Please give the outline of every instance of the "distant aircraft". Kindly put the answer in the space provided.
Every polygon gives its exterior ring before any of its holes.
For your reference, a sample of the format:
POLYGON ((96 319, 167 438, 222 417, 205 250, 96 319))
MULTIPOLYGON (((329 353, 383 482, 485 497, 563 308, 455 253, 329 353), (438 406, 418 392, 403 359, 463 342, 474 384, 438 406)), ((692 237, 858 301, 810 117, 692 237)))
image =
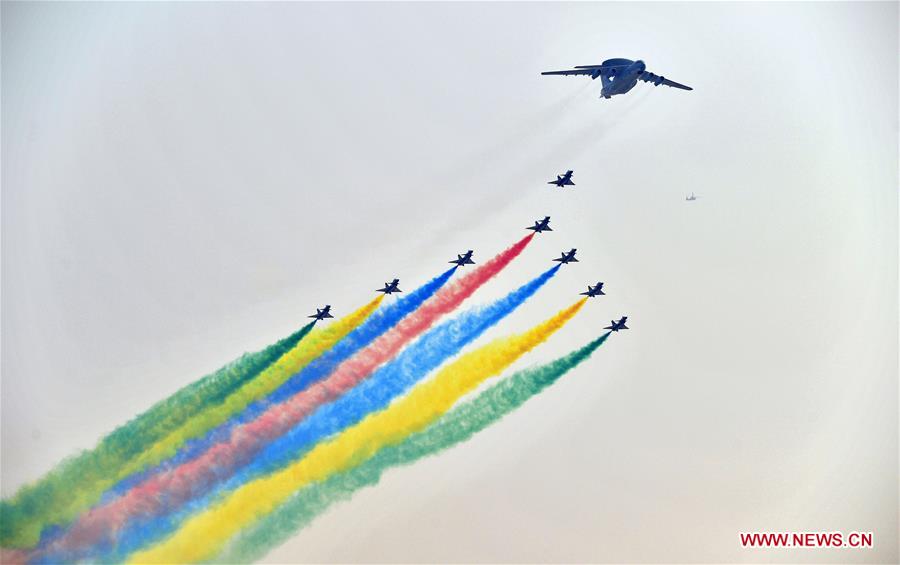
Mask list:
POLYGON ((475 264, 472 260, 473 250, 469 250, 464 254, 458 254, 456 260, 452 260, 448 263, 453 263, 459 266, 463 266, 467 264, 475 264))
POLYGON ((612 325, 604 328, 613 332, 617 332, 621 330, 625 330, 629 329, 625 324, 628 316, 623 316, 619 321, 611 320, 612 325))
POLYGON ((334 318, 330 313, 331 305, 327 305, 322 309, 317 308, 317 313, 307 317, 311 318, 315 318, 317 320, 323 320, 327 318, 334 318))
POLYGON ((675 82, 646 71, 645 63, 640 60, 634 61, 622 58, 615 58, 604 61, 601 65, 587 65, 575 66, 573 70, 553 71, 543 72, 542 75, 584 75, 591 76, 592 80, 600 77, 602 85, 601 96, 608 99, 615 95, 624 94, 630 91, 636 84, 638 80, 652 83, 656 86, 662 84, 672 87, 690 91, 692 88, 675 82))
POLYGON ((685 200, 688 201, 693 201, 698 199, 698 196, 695 196, 693 192, 688 196, 686 196, 685 200))
POLYGON ((544 231, 554 231, 549 226, 550 217, 548 216, 540 221, 535 221, 533 227, 527 227, 526 229, 535 231, 535 233, 540 233, 544 231))
POLYGON ((385 284, 384 288, 380 289, 376 289, 376 292, 382 292, 386 294, 391 294, 395 292, 403 292, 398 287, 399 279, 394 278, 392 282, 385 284))
POLYGON ((561 188, 568 185, 574 186, 575 184, 571 179, 573 172, 572 170, 567 170, 564 175, 557 175, 557 179, 553 181, 549 181, 547 184, 555 185, 561 188))
POLYGON ((580 262, 575 257, 576 249, 574 248, 567 252, 562 252, 561 257, 553 260, 553 261, 558 262, 562 264, 566 264, 570 262, 580 262))
POLYGON ((589 297, 593 297, 599 295, 606 295, 602 290, 604 283, 599 281, 594 287, 588 285, 588 291, 579 294, 589 297))

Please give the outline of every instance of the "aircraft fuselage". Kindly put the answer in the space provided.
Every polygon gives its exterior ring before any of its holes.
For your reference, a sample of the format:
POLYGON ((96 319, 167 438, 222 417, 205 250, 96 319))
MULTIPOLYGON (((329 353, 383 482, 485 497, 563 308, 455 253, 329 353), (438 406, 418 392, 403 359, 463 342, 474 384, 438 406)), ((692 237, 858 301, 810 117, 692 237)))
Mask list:
POLYGON ((615 74, 608 78, 604 76, 601 79, 603 86, 601 92, 601 96, 608 99, 615 95, 624 94, 630 91, 637 83, 638 79, 647 67, 643 61, 637 60, 627 67, 616 72, 615 74))

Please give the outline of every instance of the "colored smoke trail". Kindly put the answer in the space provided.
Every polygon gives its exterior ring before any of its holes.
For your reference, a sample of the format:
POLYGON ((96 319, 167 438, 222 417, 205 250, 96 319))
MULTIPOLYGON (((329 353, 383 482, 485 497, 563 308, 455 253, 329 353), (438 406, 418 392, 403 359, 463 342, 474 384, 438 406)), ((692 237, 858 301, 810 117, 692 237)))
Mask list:
POLYGON ((582 299, 524 334, 497 340, 463 356, 438 372, 432 380, 419 384, 405 397, 392 404, 388 409, 370 414, 361 422, 346 430, 333 439, 317 445, 308 454, 284 469, 246 484, 204 512, 192 518, 170 538, 157 546, 132 556, 132 561, 138 563, 184 562, 208 559, 217 553, 228 539, 242 528, 275 509, 297 489, 359 465, 384 447, 400 442, 409 435, 426 427, 451 408, 454 403, 486 379, 499 373, 524 354, 543 342, 576 314, 587 300, 582 299))
POLYGON ((533 295, 558 272, 560 266, 555 266, 487 307, 474 308, 435 328, 409 347, 390 363, 382 367, 368 379, 333 403, 320 406, 316 412, 281 438, 269 444, 255 460, 226 484, 226 489, 233 489, 261 474, 269 473, 286 465, 320 441, 360 421, 371 412, 383 409, 394 399, 404 394, 420 380, 509 314, 533 295))
MULTIPOLYGON (((349 399, 340 398, 335 404, 339 418, 328 416, 320 417, 301 429, 307 436, 293 434, 266 451, 286 459, 283 464, 293 458, 298 448, 308 448, 307 442, 295 447, 299 437, 308 441, 327 429, 332 433, 359 420, 371 409, 370 402, 353 388, 410 341, 429 328, 443 315, 451 311, 518 256, 532 238, 531 233, 465 277, 449 285, 365 349, 343 363, 327 378, 298 393, 282 404, 274 405, 255 420, 235 428, 228 440, 213 447, 200 458, 181 467, 168 479, 166 492, 151 491, 141 500, 155 499, 152 512, 147 512, 144 504, 133 504, 133 510, 141 515, 119 533, 115 551, 126 553, 144 547, 167 534, 189 515, 206 505, 204 497, 179 512, 179 507, 190 500, 201 497, 248 463, 270 442, 283 435, 318 408, 350 391, 349 399), (288 452, 281 446, 292 445, 288 452)), ((463 322, 451 321, 429 333, 430 338, 424 339, 431 354, 426 356, 418 343, 406 350, 401 357, 381 369, 375 385, 361 385, 363 391, 373 390, 381 380, 380 393, 389 385, 393 395, 399 395, 428 371, 511 311, 544 284, 559 268, 555 267, 491 307, 462 318, 463 322), (387 367, 421 368, 410 372, 406 379, 386 376, 399 371, 387 367), (438 348, 454 342, 456 347, 438 348), (415 363, 405 362, 411 358, 415 363)), ((246 474, 240 474, 219 489, 233 488, 246 480, 246 474)), ((258 466, 250 469, 247 473, 257 473, 258 466)), ((384 402, 390 397, 383 394, 384 402)))
MULTIPOLYGON (((313 332, 253 378, 248 380, 224 399, 202 412, 194 412, 193 416, 152 446, 143 446, 140 454, 118 468, 108 471, 101 469, 103 475, 92 477, 91 481, 78 480, 74 483, 56 485, 65 492, 57 495, 58 505, 46 507, 45 511, 39 514, 30 513, 28 508, 23 508, 23 522, 33 533, 29 543, 35 543, 39 532, 50 525, 70 522, 80 512, 98 501, 103 491, 130 474, 169 456, 186 440, 197 435, 242 409, 253 400, 270 392, 286 379, 330 347, 366 319, 379 305, 384 296, 379 296, 358 310, 317 332, 313 332)), ((3 522, 7 519, 4 513, 3 522)))
POLYGON ((218 370, 183 388, 168 398, 157 403, 144 413, 118 428, 101 440, 95 448, 66 460, 36 483, 25 487, 10 499, 0 503, 0 544, 6 547, 26 547, 38 541, 42 528, 49 524, 54 524, 89 506, 90 502, 80 496, 80 485, 91 484, 117 471, 131 458, 202 409, 212 406, 270 365, 295 346, 312 330, 314 323, 310 323, 289 336, 258 352, 246 354, 218 370))
MULTIPOLYGON (((349 369, 358 370, 356 363, 376 361, 380 354, 386 360, 405 344, 404 339, 423 331, 438 317, 452 310, 485 282, 501 271, 506 265, 521 253, 533 237, 533 232, 479 267, 465 277, 442 289, 423 305, 412 315, 406 317, 389 332, 382 336, 362 352, 341 364, 336 372, 346 365, 349 369)), ((132 471, 140 470, 174 455, 177 448, 190 439, 200 436, 242 411, 253 401, 269 395, 292 375, 320 353, 334 345, 341 338, 336 338, 288 374, 278 370, 277 382, 265 374, 247 384, 250 394, 237 393, 226 399, 222 406, 199 416, 145 453, 144 459, 153 459, 150 463, 138 461, 132 471)), ((339 327, 341 321, 327 328, 323 333, 339 327)), ((376 306, 385 295, 373 301, 376 306)), ((345 335, 353 328, 348 328, 340 337, 345 335)), ((266 417, 264 413, 253 422, 266 417)), ((231 430, 230 436, 235 436, 235 430, 231 430)))
POLYGON ((409 465, 423 458, 434 455, 468 440, 476 434, 502 419, 548 387, 588 358, 604 343, 610 334, 606 333, 583 347, 563 357, 544 365, 519 371, 486 389, 472 400, 459 405, 425 430, 415 433, 400 443, 386 447, 359 466, 302 489, 276 510, 268 514, 240 533, 212 560, 223 563, 243 563, 256 561, 306 526, 335 503, 350 499, 357 490, 376 485, 387 470, 394 467, 409 465))
POLYGON ((0 563, 7 565, 18 565, 28 563, 28 554, 27 550, 21 549, 8 549, 0 548, 0 563))
POLYGON ((153 476, 175 468, 199 456, 215 444, 228 440, 232 429, 235 425, 255 419, 270 405, 286 398, 328 375, 337 365, 368 344, 418 307, 444 285, 456 270, 455 266, 420 287, 385 307, 378 309, 365 322, 296 374, 284 382, 268 396, 258 399, 241 412, 209 432, 202 438, 189 441, 172 457, 155 467, 133 475, 120 482, 107 493, 107 501, 126 493, 153 476))
MULTIPOLYGON (((198 491, 198 484, 203 485, 226 471, 226 463, 219 455, 221 449, 203 458, 204 452, 216 443, 214 438, 218 435, 228 438, 224 433, 209 433, 205 438, 182 450, 151 475, 147 472, 138 475, 146 478, 119 498, 114 498, 82 515, 66 533, 32 555, 32 559, 53 561, 83 559, 91 554, 90 545, 106 546, 113 542, 112 537, 124 528, 128 519, 137 513, 146 518, 170 511, 198 491), (200 458, 188 464, 195 456, 200 458)), ((249 414, 260 414, 268 403, 286 390, 302 389, 328 375, 338 364, 375 339, 417 308, 447 282, 457 269, 453 267, 405 296, 372 314, 365 322, 287 381, 268 398, 255 403, 240 415, 240 420, 250 420, 249 414)), ((223 427, 230 429, 230 424, 238 418, 229 421, 223 427)))
POLYGON ((219 404, 210 409, 196 415, 166 437, 136 458, 128 468, 128 472, 117 478, 119 480, 150 465, 155 464, 173 455, 182 444, 199 436, 244 410, 249 404, 269 394, 294 374, 329 349, 367 319, 378 307, 384 298, 382 294, 357 310, 315 333, 284 355, 254 379, 250 380, 219 404))
MULTIPOLYGON (((437 292, 459 267, 454 266, 428 284, 423 292, 419 289, 405 298, 414 298, 414 300, 402 299, 398 302, 406 306, 390 319, 381 320, 377 333, 373 331, 363 339, 359 340, 340 357, 335 357, 329 366, 314 374, 303 374, 296 381, 292 380, 272 394, 270 404, 280 403, 325 377, 343 361, 398 324, 405 326, 405 316, 417 309, 429 298, 437 292)), ((496 258, 495 262, 484 264, 485 271, 481 272, 477 269, 465 278, 472 280, 461 281, 460 288, 448 289, 448 296, 453 295, 442 308, 446 308, 453 303, 458 304, 488 280, 494 276, 522 251, 523 247, 515 246, 496 258)), ((390 336, 385 336, 384 340, 377 343, 377 349, 390 356, 390 349, 397 346, 390 342, 390 336)), ((365 349, 359 357, 370 356, 370 363, 378 363, 374 353, 365 349)), ((424 307, 421 316, 418 311, 414 315, 424 319, 424 307)), ((409 326, 413 325, 412 317, 409 326)), ((359 362, 358 358, 353 360, 359 362)))

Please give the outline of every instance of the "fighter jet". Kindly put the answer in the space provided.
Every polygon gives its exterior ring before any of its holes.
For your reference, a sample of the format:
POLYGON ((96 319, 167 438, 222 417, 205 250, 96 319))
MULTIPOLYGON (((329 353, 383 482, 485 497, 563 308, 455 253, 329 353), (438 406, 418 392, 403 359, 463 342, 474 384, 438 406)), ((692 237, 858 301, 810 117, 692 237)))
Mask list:
POLYGON ((548 216, 540 221, 535 221, 533 227, 527 227, 526 229, 535 231, 535 233, 540 233, 544 231, 554 231, 549 226, 550 217, 548 216))
POLYGON ((686 196, 685 200, 688 201, 694 201, 698 199, 698 196, 695 196, 693 192, 688 196, 686 196))
POLYGON ((579 294, 589 297, 594 297, 598 295, 606 295, 602 290, 604 283, 599 281, 594 287, 588 285, 588 291, 579 294))
POLYGON ((615 58, 604 61, 601 65, 582 65, 570 70, 542 72, 542 75, 589 75, 593 80, 599 77, 602 84, 601 97, 608 99, 615 95, 624 94, 630 91, 636 84, 638 80, 652 83, 656 86, 662 84, 668 86, 685 90, 693 90, 692 88, 646 71, 645 63, 640 60, 634 61, 622 58, 615 58))
POLYGON ((386 294, 391 294, 395 292, 403 292, 398 287, 399 279, 394 278, 392 282, 388 283, 386 281, 384 288, 380 289, 376 289, 376 292, 382 292, 386 294))
POLYGON ((576 249, 574 248, 567 252, 562 252, 561 257, 553 260, 553 261, 558 262, 562 264, 566 264, 570 262, 580 262, 575 257, 576 249))
POLYGON ((322 309, 317 308, 317 313, 307 317, 311 318, 315 318, 317 320, 323 320, 327 318, 334 318, 330 313, 331 305, 327 305, 322 309))
POLYGON ((475 264, 472 260, 473 250, 469 250, 464 254, 458 254, 456 260, 452 260, 448 263, 453 263, 459 266, 463 266, 467 264, 475 264))
POLYGON ((574 186, 575 184, 571 179, 573 172, 572 170, 567 170, 564 175, 557 175, 557 180, 549 181, 547 184, 555 185, 561 188, 568 185, 574 186))
POLYGON ((611 326, 605 327, 604 329, 610 330, 613 332, 617 332, 621 330, 625 330, 630 329, 625 325, 626 319, 627 321, 627 316, 623 316, 619 321, 611 320, 611 326))

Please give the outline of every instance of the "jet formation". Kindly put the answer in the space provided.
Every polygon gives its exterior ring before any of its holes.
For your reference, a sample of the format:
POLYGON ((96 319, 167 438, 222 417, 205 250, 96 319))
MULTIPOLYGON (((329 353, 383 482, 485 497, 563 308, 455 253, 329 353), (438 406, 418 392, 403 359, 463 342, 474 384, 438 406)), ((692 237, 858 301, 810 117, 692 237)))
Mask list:
MULTIPOLYGON (((606 99, 630 92, 639 81, 691 91, 691 87, 670 80, 646 70, 646 64, 641 60, 633 60, 622 58, 614 58, 603 61, 600 65, 578 65, 571 69, 555 71, 544 71, 541 75, 590 76, 592 80, 601 79, 601 97, 606 99)), ((562 188, 566 186, 576 186, 572 179, 574 171, 568 170, 547 183, 562 188)), ((464 254, 458 254, 456 259, 448 262, 461 267, 475 263, 472 259, 473 251, 469 250, 464 254)), ((543 220, 535 220, 534 225, 526 228, 536 233, 553 230, 549 225, 550 217, 546 216, 543 220)), ((552 261, 564 264, 577 262, 576 249, 572 248, 569 252, 562 252, 560 257, 552 261)), ((399 279, 395 279, 375 291, 387 294, 400 293, 399 279)), ((580 294, 590 298, 605 294, 602 289, 604 283, 598 282, 595 286, 588 285, 587 291, 580 294)), ((618 321, 612 320, 612 324, 604 328, 613 332, 629 329, 625 324, 628 317, 624 316, 618 321)), ((320 320, 333 317, 330 313, 330 305, 326 305, 323 309, 317 309, 317 313, 308 317, 320 320)), ((698 198, 693 192, 685 200, 694 202, 698 198)))
POLYGON ((694 89, 688 86, 675 82, 647 71, 645 63, 640 60, 634 61, 622 58, 613 58, 605 61, 599 65, 579 65, 570 70, 550 71, 542 72, 541 75, 563 75, 567 76, 580 75, 590 76, 592 80, 600 78, 602 86, 601 93, 602 98, 609 99, 613 96, 624 94, 632 90, 638 81, 652 83, 656 86, 663 85, 689 91, 694 89))
MULTIPOLYGON (((539 233, 545 231, 554 231, 549 227, 550 217, 546 216, 541 220, 535 220, 533 226, 524 228, 539 233)), ((573 247, 569 252, 562 251, 560 257, 552 260, 561 264, 580 262, 575 256, 577 250, 573 247)), ((460 266, 476 263, 472 260, 473 250, 468 250, 463 254, 457 254, 457 258, 448 262, 460 266)), ((590 298, 606 294, 603 290, 604 282, 597 282, 594 286, 588 285, 587 291, 579 294, 590 298)), ((385 282, 384 287, 376 290, 385 294, 390 294, 403 292, 399 288, 399 279, 395 278, 390 282, 385 282)), ((318 321, 333 317, 330 312, 332 305, 327 305, 322 309, 317 308, 316 314, 308 316, 318 321)), ((627 328, 625 322, 627 318, 623 316, 617 323, 614 319, 611 326, 603 328, 616 332, 627 328)))

